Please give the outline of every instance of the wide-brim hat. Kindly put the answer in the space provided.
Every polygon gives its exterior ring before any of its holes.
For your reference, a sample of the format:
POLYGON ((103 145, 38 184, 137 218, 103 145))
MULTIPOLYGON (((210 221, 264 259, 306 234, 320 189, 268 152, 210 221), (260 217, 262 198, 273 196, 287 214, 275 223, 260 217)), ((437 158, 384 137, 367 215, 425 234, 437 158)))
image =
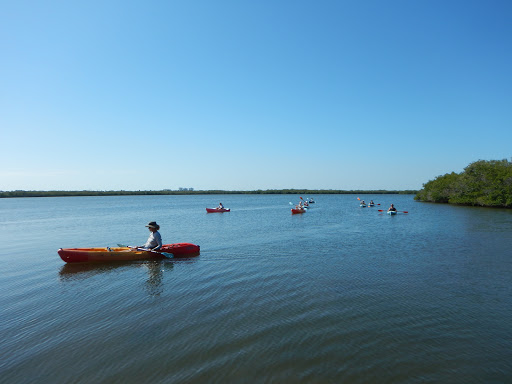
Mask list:
POLYGON ((150 222, 149 221, 148 225, 145 226, 151 228, 156 228, 157 230, 161 227, 154 221, 150 222))

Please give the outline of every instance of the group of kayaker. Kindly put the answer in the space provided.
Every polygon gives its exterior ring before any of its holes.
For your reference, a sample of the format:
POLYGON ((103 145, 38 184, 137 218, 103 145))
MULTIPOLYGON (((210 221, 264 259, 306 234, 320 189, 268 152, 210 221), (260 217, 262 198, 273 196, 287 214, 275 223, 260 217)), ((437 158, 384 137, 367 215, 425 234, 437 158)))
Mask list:
MULTIPOLYGON (((145 226, 150 230, 150 234, 145 244, 141 246, 135 247, 129 247, 135 249, 146 249, 152 251, 156 251, 160 249, 163 245, 161 236, 159 232, 160 226, 154 221, 147 223, 149 224, 145 226)), ((309 205, 308 203, 302 200, 294 207, 297 209, 303 209, 309 205)), ((388 209, 388 212, 397 211, 392 203, 388 209)), ((220 202, 217 209, 224 209, 224 205, 220 202)), ((371 200, 368 206, 373 206, 374 204, 373 200, 371 200)), ((360 205, 366 205, 363 199, 360 205)))
MULTIPOLYGON (((394 206, 394 204, 391 204, 387 211, 390 212, 396 212, 397 210, 394 206)), ((367 205, 364 200, 361 200, 360 202, 360 206, 362 207, 366 207, 367 205)), ((375 205, 372 199, 368 205, 369 207, 373 207, 375 205)), ((379 203, 378 205, 380 205, 379 203)))
POLYGON ((307 199, 305 200, 300 197, 301 200, 300 201, 295 207, 295 209, 301 209, 301 210, 309 207, 309 203, 311 202, 314 203, 314 200, 312 199, 307 199))

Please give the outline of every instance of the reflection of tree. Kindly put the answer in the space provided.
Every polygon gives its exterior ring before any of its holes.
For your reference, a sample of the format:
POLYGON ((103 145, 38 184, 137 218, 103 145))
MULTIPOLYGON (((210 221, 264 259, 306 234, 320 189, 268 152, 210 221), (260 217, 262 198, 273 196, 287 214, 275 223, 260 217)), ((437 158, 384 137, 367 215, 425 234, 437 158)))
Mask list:
POLYGON ((151 261, 145 264, 148 270, 148 278, 146 281, 145 286, 148 292, 152 296, 156 296, 160 295, 163 291, 163 272, 168 270, 172 270, 174 266, 172 262, 167 262, 164 260, 154 260, 156 261, 151 261))

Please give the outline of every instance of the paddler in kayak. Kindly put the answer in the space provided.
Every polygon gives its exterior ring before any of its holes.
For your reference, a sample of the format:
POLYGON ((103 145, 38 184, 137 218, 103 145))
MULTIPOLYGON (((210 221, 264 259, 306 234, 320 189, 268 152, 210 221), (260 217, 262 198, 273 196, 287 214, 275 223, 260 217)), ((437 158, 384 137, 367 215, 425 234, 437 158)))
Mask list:
POLYGON ((224 209, 224 207, 222 203, 220 202, 218 207, 215 208, 219 210, 221 209, 224 209))
POLYGON ((141 248, 153 251, 155 251, 159 250, 162 246, 162 239, 160 234, 158 231, 161 227, 154 221, 148 223, 148 225, 146 225, 151 233, 150 234, 147 241, 146 242, 143 246, 135 247, 130 247, 137 249, 137 248, 141 248))
POLYGON ((396 209, 392 203, 391 206, 388 208, 388 212, 395 211, 396 211, 396 209))

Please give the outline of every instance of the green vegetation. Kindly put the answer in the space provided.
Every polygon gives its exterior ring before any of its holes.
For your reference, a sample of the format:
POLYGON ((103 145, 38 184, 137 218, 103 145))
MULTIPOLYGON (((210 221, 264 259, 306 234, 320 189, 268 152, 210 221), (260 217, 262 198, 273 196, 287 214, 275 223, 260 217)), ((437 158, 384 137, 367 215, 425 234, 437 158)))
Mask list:
POLYGON ((197 195, 220 194, 298 194, 307 195, 330 194, 414 194, 418 192, 414 190, 398 191, 390 191, 380 190, 374 191, 352 190, 321 190, 299 189, 285 189, 281 190, 265 190, 243 191, 207 190, 170 190, 148 191, 89 191, 85 190, 81 191, 28 191, 20 190, 4 192, 0 192, 0 198, 27 197, 52 197, 75 196, 113 196, 136 195, 197 195))
POLYGON ((462 173, 458 174, 454 172, 440 176, 435 179, 430 181, 423 185, 423 189, 416 194, 415 199, 420 201, 477 206, 512 208, 512 162, 505 159, 488 161, 480 160, 472 163, 466 167, 462 173))

